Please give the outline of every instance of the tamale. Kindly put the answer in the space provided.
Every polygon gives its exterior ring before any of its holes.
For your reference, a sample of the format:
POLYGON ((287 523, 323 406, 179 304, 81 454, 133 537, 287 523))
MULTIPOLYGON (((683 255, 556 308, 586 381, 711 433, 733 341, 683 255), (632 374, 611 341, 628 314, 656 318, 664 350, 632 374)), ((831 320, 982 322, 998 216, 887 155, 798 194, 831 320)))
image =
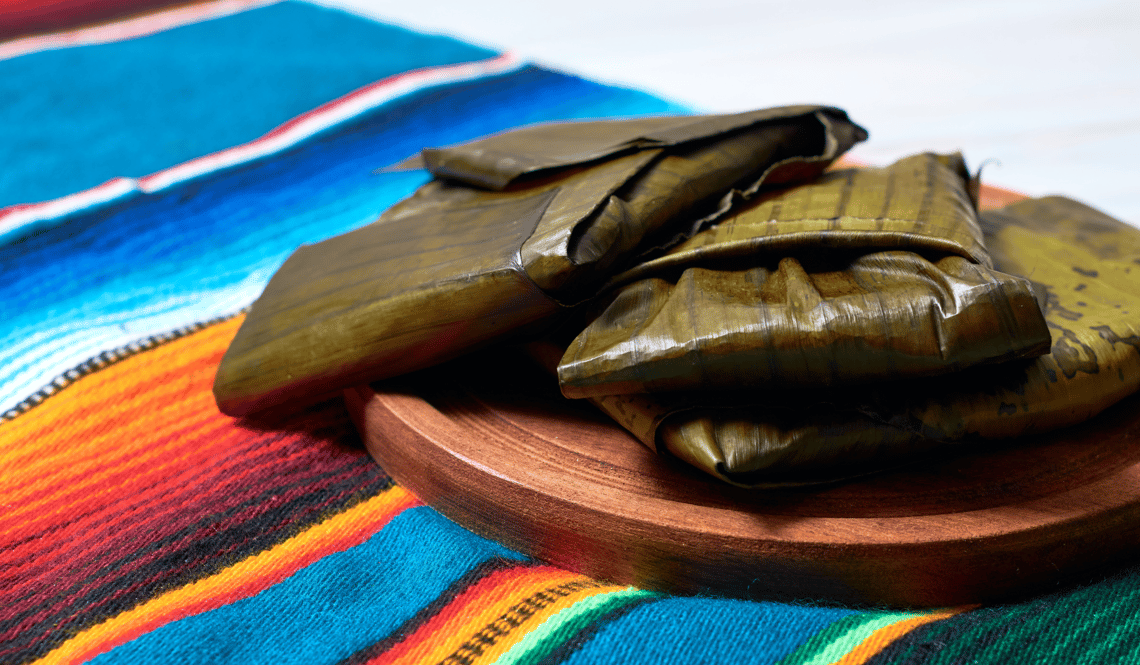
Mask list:
POLYGON ((848 169, 830 172, 815 181, 771 195, 700 231, 684 242, 614 278, 622 284, 607 307, 570 345, 557 370, 564 395, 574 397, 682 390, 844 386, 886 379, 954 372, 973 365, 1041 355, 1049 350, 1050 336, 1030 281, 992 269, 969 191, 969 175, 959 155, 920 154, 883 169, 848 169))
POLYGON ((953 442, 993 440, 1035 434, 1083 422, 1140 388, 1140 324, 1132 311, 1140 300, 1140 231, 1069 198, 1050 197, 1019 202, 1000 210, 980 213, 985 243, 996 270, 1031 276, 1046 292, 1045 320, 1052 333, 1051 352, 1037 358, 976 367, 948 375, 845 390, 683 392, 663 394, 632 394, 590 398, 650 448, 680 458, 735 485, 766 486, 826 482, 905 462, 917 454, 953 442))
POLYGON ((420 159, 437 178, 366 227, 318 244, 301 247, 282 266, 253 305, 221 363, 213 387, 221 411, 238 416, 286 402, 307 402, 346 386, 396 375, 446 360, 523 327, 535 325, 584 300, 644 247, 671 238, 673 220, 716 217, 738 200, 754 195, 763 182, 785 183, 815 176, 866 134, 839 109, 799 105, 731 115, 552 124, 522 129, 451 148, 424 150, 420 159))

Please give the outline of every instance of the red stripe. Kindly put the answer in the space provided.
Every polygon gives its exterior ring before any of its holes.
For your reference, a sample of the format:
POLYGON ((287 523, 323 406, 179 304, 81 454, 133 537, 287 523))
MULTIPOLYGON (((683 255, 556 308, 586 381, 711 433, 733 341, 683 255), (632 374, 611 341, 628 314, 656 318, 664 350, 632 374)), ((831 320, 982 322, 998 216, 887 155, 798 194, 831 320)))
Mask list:
MULTIPOLYGON (((184 512, 189 506, 206 504, 218 497, 240 497, 260 483, 272 488, 275 480, 293 473, 324 469, 344 459, 350 463, 362 455, 357 451, 345 451, 340 455, 330 454, 329 446, 310 438, 269 434, 246 439, 249 433, 241 430, 224 430, 208 442, 220 445, 219 450, 229 449, 226 458, 217 461, 208 449, 197 459, 190 459, 178 470, 161 469, 149 475, 142 474, 122 492, 107 497, 103 504, 99 504, 99 494, 83 489, 90 501, 69 507, 68 514, 76 517, 44 527, 43 523, 54 517, 49 515, 34 524, 11 529, 9 535, 19 537, 20 546, 5 547, 6 559, 18 562, 23 566, 50 563, 42 557, 29 558, 31 552, 23 547, 39 549, 37 541, 43 535, 48 541, 70 540, 72 534, 84 536, 75 545, 99 535, 101 531, 116 530, 119 522, 129 520, 130 531, 149 533, 150 522, 167 519, 163 508, 176 513, 184 512), (146 510, 152 516, 142 521, 134 521, 141 510, 146 510), (296 448, 290 455, 281 455, 282 450, 296 448), (76 514, 80 506, 89 507, 86 511, 76 514), (102 527, 95 527, 92 522, 106 522, 102 527), (152 486, 145 483, 153 477, 155 481, 152 486), (153 496, 159 500, 147 505, 153 496)), ((127 470, 121 475, 130 475, 133 471, 127 470)))
MULTIPOLYGON (((232 463, 215 465, 210 474, 198 474, 202 482, 183 483, 169 491, 160 485, 145 494, 161 497, 162 501, 149 505, 138 496, 128 493, 125 498, 113 503, 130 503, 108 515, 105 509, 92 511, 86 519, 79 521, 53 535, 52 540, 64 540, 73 533, 83 535, 68 547, 52 550, 52 556, 28 556, 34 552, 22 551, 24 563, 3 577, 28 575, 51 571, 56 563, 65 563, 74 550, 83 550, 88 541, 96 541, 99 550, 112 552, 125 541, 137 549, 149 542, 157 541, 199 521, 202 515, 224 511, 250 499, 274 485, 274 480, 300 473, 306 478, 336 468, 320 462, 330 461, 320 446, 304 445, 292 455, 283 458, 278 451, 282 448, 298 444, 297 440, 282 440, 252 458, 234 459, 232 463), (249 464, 253 465, 236 473, 231 472, 230 467, 249 464), (136 521, 136 513, 145 511, 150 517, 136 521), (126 528, 119 528, 119 522, 126 522, 126 528)), ((79 579, 87 571, 72 569, 69 574, 57 578, 58 572, 52 574, 58 583, 79 579)), ((88 560, 88 568, 99 565, 96 552, 83 557, 88 560)), ((350 467, 355 459, 335 460, 350 467)), ((294 489, 284 496, 292 497, 298 490, 294 489)), ((38 537, 30 543, 36 549, 38 537)), ((363 467, 353 473, 360 474, 363 467)), ((267 504, 260 512, 268 510, 267 504)), ((210 528, 222 528, 221 524, 210 528)))
POLYGON ((40 33, 54 32, 143 14, 158 9, 180 5, 193 4, 184 0, 9 0, 0 2, 0 41, 40 33))
MULTIPOLYGON (((58 599, 54 605, 42 607, 38 613, 29 617, 23 624, 31 625, 66 607, 75 600, 115 579, 124 577, 184 545, 198 540, 201 536, 201 532, 190 534, 163 549, 135 559, 124 565, 116 567, 114 575, 96 579, 72 591, 68 596, 58 599)), ((200 561, 187 561, 180 568, 165 569, 111 593, 102 594, 98 602, 84 605, 84 616, 97 613, 99 608, 164 578, 173 578, 175 573, 195 567, 200 561)), ((270 506, 254 506, 232 516, 228 521, 203 527, 204 532, 224 531, 228 526, 250 520, 268 511, 270 506)), ((267 526, 259 531, 259 535, 273 534, 288 526, 292 522, 283 522, 272 526, 267 526)), ((81 617, 74 613, 68 620, 52 624, 46 628, 51 633, 67 626, 69 622, 81 617)), ((311 487, 301 486, 282 496, 282 500, 295 497, 311 491, 311 487)), ((340 496, 330 496, 323 503, 314 505, 310 510, 319 510, 340 499, 340 496)), ((212 553, 209 559, 214 560, 225 556, 225 551, 212 553)), ((124 549, 131 551, 139 549, 137 543, 127 543, 124 549)), ((241 547, 246 541, 234 541, 229 544, 234 549, 241 547)), ((35 603, 43 594, 25 598, 28 603, 35 603)), ((95 568, 89 574, 97 571, 100 566, 92 565, 87 568, 95 568)))
MULTIPOLYGON (((99 504, 93 500, 86 504, 88 510, 78 514, 72 519, 52 525, 40 531, 38 527, 21 529, 22 541, 9 548, 11 560, 22 562, 22 566, 33 566, 33 562, 43 565, 52 561, 42 557, 30 558, 39 549, 53 548, 52 552, 59 552, 55 558, 64 558, 70 549, 81 548, 87 540, 102 540, 105 531, 115 532, 121 524, 143 533, 150 533, 151 523, 166 519, 168 513, 179 513, 186 509, 187 494, 191 500, 200 495, 202 486, 212 488, 207 494, 227 496, 229 487, 236 484, 248 474, 244 472, 232 476, 228 474, 233 466, 249 463, 272 468, 280 459, 276 452, 291 442, 284 439, 264 442, 256 439, 241 440, 241 431, 224 432, 215 442, 224 444, 231 442, 236 446, 234 452, 243 452, 238 446, 262 451, 257 456, 249 458, 234 456, 220 464, 191 466, 169 476, 158 475, 165 481, 146 488, 147 492, 139 494, 131 493, 108 498, 107 503, 99 504), (70 544, 71 548, 57 550, 53 549, 60 542, 70 544), (188 478, 180 479, 186 469, 198 472, 188 478), (146 510, 150 517, 139 520, 136 513, 146 510), (158 496, 160 500, 149 505, 145 500, 151 496, 158 496), (46 547, 38 547, 41 539, 46 547)), ((277 465, 276 472, 285 471, 277 465)))
MULTIPOLYGON (((217 583, 203 593, 183 594, 177 601, 189 601, 151 605, 146 613, 131 618, 128 625, 115 625, 115 617, 103 625, 111 627, 92 639, 90 634, 80 636, 87 637, 83 650, 74 655, 76 661, 84 661, 165 624, 196 614, 208 611, 237 600, 251 596, 285 579, 297 571, 330 554, 359 545, 378 532, 394 517, 406 509, 420 503, 406 492, 402 499, 398 499, 362 528, 353 529, 339 537, 323 540, 323 547, 314 547, 312 541, 286 542, 281 556, 257 566, 243 568, 238 575, 233 575, 233 569, 228 569, 223 593, 219 593, 217 583), (286 565, 281 565, 282 558, 287 558, 286 565)), ((0 649, 0 656, 11 651, 0 649)), ((217 580, 217 575, 207 579, 217 580)))
MULTIPOLYGON (((182 538, 164 547, 116 566, 112 575, 97 576, 99 570, 146 546, 135 534, 123 534, 113 542, 104 543, 101 554, 88 556, 84 565, 63 575, 56 571, 49 571, 51 584, 39 592, 22 594, 21 600, 25 608, 39 604, 38 611, 26 617, 15 630, 24 630, 52 615, 63 611, 76 599, 114 580, 125 577, 173 551, 200 539, 202 535, 224 531, 238 524, 252 520, 272 510, 275 505, 312 492, 314 487, 305 483, 279 494, 275 501, 250 506, 220 522, 202 525, 197 532, 185 534, 182 538), (89 577, 95 578, 46 605, 59 589, 79 582, 89 577)), ((85 606, 83 615, 87 615, 101 606, 164 577, 172 576, 176 569, 165 569, 126 587, 103 595, 97 603, 85 606)), ((224 503, 211 505, 212 512, 223 512, 264 491, 265 487, 247 490, 243 495, 228 495, 224 503)), ((199 515, 193 515, 156 532, 151 532, 148 540, 161 539, 194 522, 199 515)), ((331 478, 322 480, 321 484, 334 482, 367 472, 365 467, 343 468, 331 478)), ((287 527, 292 522, 281 522, 258 529, 259 535, 273 534, 287 527)), ((319 511, 341 498, 335 495, 307 508, 307 512, 319 511)), ((70 622, 66 620, 53 623, 51 630, 56 630, 70 622)), ((246 541, 234 541, 229 544, 234 550, 242 547, 246 541)), ((0 610, 0 617, 15 615, 15 607, 5 612, 0 610)), ((182 568, 192 568, 198 561, 187 561, 182 568)), ((23 587, 37 580, 30 579, 18 587, 23 587)), ((214 555, 224 556, 224 551, 214 555)), ((12 589, 19 594, 20 588, 12 589)))
MULTIPOLYGON (((141 497, 135 493, 155 484, 155 479, 171 481, 174 473, 200 465, 208 470, 211 459, 223 448, 215 446, 232 441, 211 439, 226 430, 228 423, 218 420, 190 421, 170 435, 146 442, 147 446, 136 445, 116 456, 110 456, 98 464, 85 467, 79 477, 74 473, 53 474, 52 482, 17 500, 12 498, 5 519, 0 519, 0 529, 12 535, 34 533, 45 528, 44 523, 55 523, 59 518, 58 511, 67 510, 70 516, 87 505, 95 505, 107 499, 97 492, 102 488, 116 489, 115 496, 121 496, 133 501, 141 497), (153 459, 161 459, 165 462, 159 465, 149 461, 140 464, 137 458, 140 449, 157 453, 153 459), (35 506, 35 514, 29 515, 27 510, 18 513, 16 509, 35 506), (97 478, 99 482, 89 483, 80 481, 89 478, 97 478)), ((252 439, 247 446, 255 444, 252 439)))
MULTIPOLYGON (((440 69, 449 69, 473 63, 459 63, 455 65, 443 65, 412 70, 393 75, 362 87, 295 117, 278 126, 261 137, 244 145, 250 147, 284 134, 307 121, 320 116, 358 98, 368 95, 377 90, 396 85, 408 79, 419 77, 433 70, 440 69)), ((515 56, 509 53, 505 53, 476 63, 493 66, 497 63, 503 63, 513 60, 515 56)), ((156 176, 152 175, 144 177, 142 181, 156 176)))

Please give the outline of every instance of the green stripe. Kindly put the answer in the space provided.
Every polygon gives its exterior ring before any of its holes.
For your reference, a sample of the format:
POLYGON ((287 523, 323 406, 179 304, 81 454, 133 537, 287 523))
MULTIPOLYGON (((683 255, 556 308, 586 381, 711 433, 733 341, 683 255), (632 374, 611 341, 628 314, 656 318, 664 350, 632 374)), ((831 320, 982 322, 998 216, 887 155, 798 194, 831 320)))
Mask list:
POLYGON ((1077 589, 1062 596, 1013 607, 990 618, 974 628, 956 637, 939 655, 942 662, 951 663, 968 656, 981 664, 987 663, 1004 664, 1012 659, 1063 662, 1127 662, 1119 652, 1135 639, 1135 614, 1140 591, 1133 587, 1136 581, 1135 576, 1124 585, 1120 580, 1111 580, 1094 586, 1077 589), (988 645, 984 651, 977 648, 980 642, 988 645))
POLYGON ((1136 637, 1140 628, 1140 617, 1136 613, 1136 593, 1116 603, 1110 612, 1100 614, 1098 623, 1102 625, 1104 629, 1095 632, 1100 633, 1082 641, 1081 650, 1088 662, 1098 662, 1103 663, 1116 662, 1137 663, 1136 657, 1140 644, 1136 644, 1136 637))
POLYGON ((810 639, 798 649, 780 661, 779 665, 822 665, 833 663, 849 653, 879 629, 901 621, 925 615, 923 613, 903 612, 877 612, 848 616, 834 623, 810 639))
POLYGON ((496 665, 513 665, 526 662, 538 662, 563 643, 574 636, 596 619, 619 607, 657 594, 631 587, 612 592, 598 594, 579 601, 551 616, 534 630, 527 634, 496 661, 496 665))
POLYGON ((1123 576, 1018 604, 976 610, 921 627, 888 646, 872 663, 922 662, 928 665, 950 665, 967 661, 975 665, 1005 665, 1011 662, 1055 663, 1136 663, 1136 636, 1140 630, 1140 592, 1137 575, 1133 569, 1123 576))

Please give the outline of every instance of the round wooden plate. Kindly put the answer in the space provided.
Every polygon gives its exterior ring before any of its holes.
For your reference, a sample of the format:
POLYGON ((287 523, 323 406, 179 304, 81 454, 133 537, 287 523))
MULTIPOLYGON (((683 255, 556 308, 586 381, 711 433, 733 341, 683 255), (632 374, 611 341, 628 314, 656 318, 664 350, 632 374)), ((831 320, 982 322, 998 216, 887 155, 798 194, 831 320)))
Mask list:
POLYGON ((545 561, 603 579, 671 592, 902 606, 947 606, 990 601, 1047 590, 1119 559, 1140 543, 1140 399, 1129 399, 1085 425, 1031 440, 958 447, 887 472, 825 487, 780 491, 738 489, 651 452, 587 403, 563 399, 552 378, 522 357, 500 348, 387 383, 349 389, 344 397, 371 454, 397 481, 462 526, 545 561))

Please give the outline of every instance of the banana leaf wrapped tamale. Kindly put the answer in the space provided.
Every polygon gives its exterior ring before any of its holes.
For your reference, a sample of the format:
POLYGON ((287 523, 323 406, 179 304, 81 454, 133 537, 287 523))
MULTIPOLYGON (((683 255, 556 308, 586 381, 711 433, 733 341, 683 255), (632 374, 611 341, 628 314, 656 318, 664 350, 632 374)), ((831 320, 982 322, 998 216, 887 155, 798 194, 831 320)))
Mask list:
POLYGON ((813 178, 867 133, 835 108, 799 105, 732 115, 566 123, 525 128, 452 148, 424 150, 421 160, 436 178, 371 225, 315 245, 302 247, 286 261, 251 309, 221 363, 213 388, 221 411, 237 416, 286 402, 311 401, 346 386, 392 376, 446 360, 523 327, 545 321, 565 308, 594 296, 598 287, 645 247, 672 237, 671 221, 717 217, 737 200, 752 197, 763 183, 787 183, 813 178))
POLYGON ((900 463, 923 451, 955 441, 1006 438, 1040 433, 1083 422, 1140 388, 1140 326, 1135 308, 1140 298, 1140 231, 1068 198, 1052 197, 1024 201, 980 215, 984 240, 996 270, 1031 276, 1046 292, 1045 320, 1052 333, 1051 352, 1036 358, 975 367, 951 374, 846 390, 736 391, 614 395, 590 399, 646 444, 738 485, 759 486, 825 482, 900 463))
POLYGON ((813 182, 770 195, 615 278, 621 285, 608 307, 572 342, 557 370, 564 395, 576 397, 676 390, 825 387, 952 372, 977 364, 1041 355, 1049 349, 1050 336, 1030 281, 994 270, 982 242, 966 169, 959 155, 921 154, 882 169, 849 169, 830 172, 813 182))

